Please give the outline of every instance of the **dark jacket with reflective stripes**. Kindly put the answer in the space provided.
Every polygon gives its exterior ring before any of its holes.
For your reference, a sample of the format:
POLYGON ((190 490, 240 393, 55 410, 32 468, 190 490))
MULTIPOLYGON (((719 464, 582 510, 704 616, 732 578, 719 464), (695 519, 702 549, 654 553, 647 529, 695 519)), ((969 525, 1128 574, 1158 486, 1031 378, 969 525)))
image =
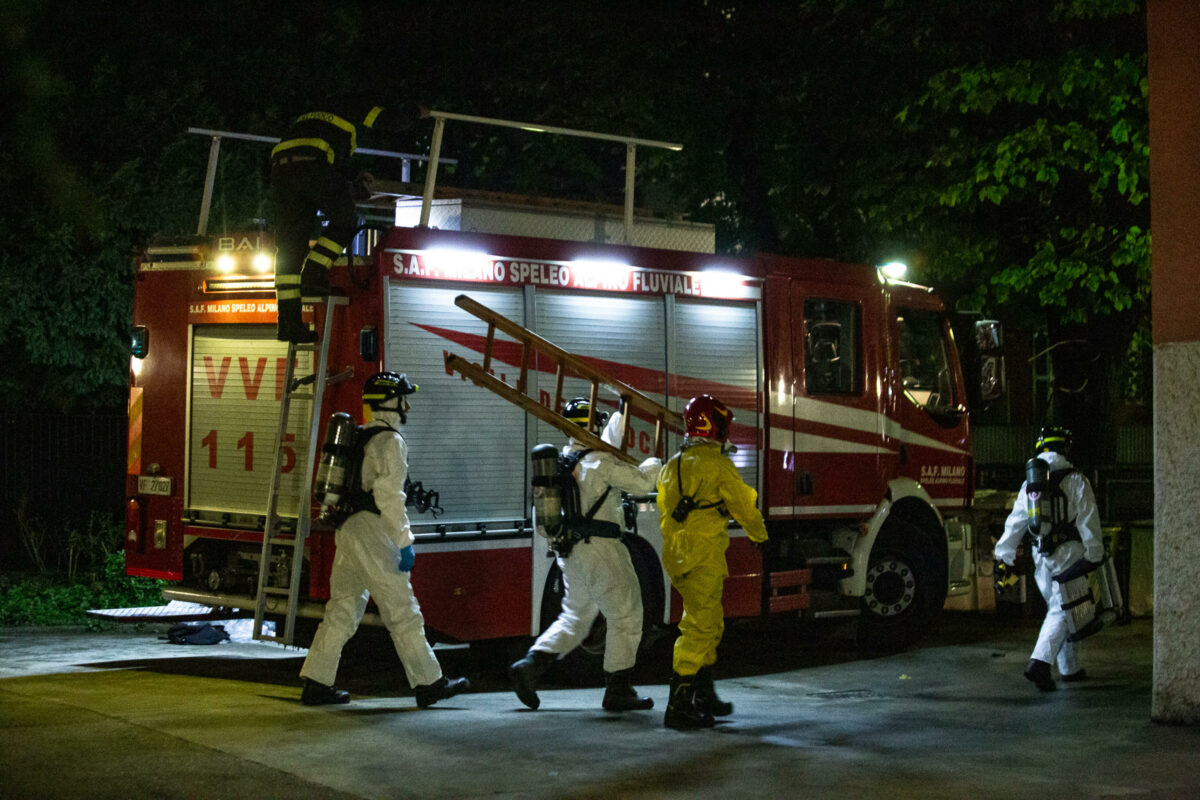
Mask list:
POLYGON ((277 161, 285 157, 299 156, 323 161, 342 168, 358 146, 358 135, 361 128, 390 131, 407 130, 418 117, 419 111, 416 105, 406 104, 386 109, 364 103, 327 103, 294 119, 284 139, 272 149, 272 160, 277 161))

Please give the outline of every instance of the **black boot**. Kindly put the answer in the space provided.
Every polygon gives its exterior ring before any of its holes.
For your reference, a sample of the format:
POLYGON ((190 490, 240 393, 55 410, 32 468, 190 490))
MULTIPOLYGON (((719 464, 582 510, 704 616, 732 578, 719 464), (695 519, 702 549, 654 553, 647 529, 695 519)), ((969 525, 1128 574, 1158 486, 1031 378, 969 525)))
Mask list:
POLYGON ((700 709, 706 711, 715 717, 727 716, 733 713, 733 704, 722 700, 716 695, 712 669, 710 665, 699 670, 696 677, 695 704, 700 709))
POLYGON ((603 709, 612 712, 619 712, 633 710, 647 710, 653 708, 653 698, 638 695, 631 682, 631 668, 610 673, 605 673, 606 690, 602 702, 603 709))
POLYGON ((305 678, 301 698, 301 702, 305 705, 311 706, 331 704, 342 704, 349 703, 351 698, 349 692, 305 678))
POLYGON ((691 730, 714 726, 714 719, 711 714, 697 707, 695 700, 696 676, 683 676, 676 673, 672 677, 668 704, 664 718, 664 726, 679 730, 691 730))
POLYGON ((300 287, 302 297, 324 298, 330 296, 331 290, 328 269, 308 260, 302 267, 300 279, 300 287))
POLYGON ((448 679, 444 676, 430 684, 414 687, 414 694, 419 708, 427 708, 440 700, 449 698, 468 690, 470 686, 469 681, 465 678, 448 679))
POLYGON ((1030 659, 1024 672, 1024 677, 1035 684, 1040 691, 1046 692, 1055 690, 1056 685, 1051 675, 1050 665, 1046 662, 1036 659, 1030 659))
POLYGON ((553 653, 531 649, 522 658, 510 665, 509 674, 512 680, 516 694, 523 704, 532 709, 536 710, 540 704, 540 699, 536 693, 537 683, 541 676, 557 659, 557 655, 553 653))
POLYGON ((296 299, 278 301, 277 328, 277 340, 292 342, 299 344, 314 343, 317 338, 315 331, 311 330, 303 321, 301 313, 301 301, 296 299))

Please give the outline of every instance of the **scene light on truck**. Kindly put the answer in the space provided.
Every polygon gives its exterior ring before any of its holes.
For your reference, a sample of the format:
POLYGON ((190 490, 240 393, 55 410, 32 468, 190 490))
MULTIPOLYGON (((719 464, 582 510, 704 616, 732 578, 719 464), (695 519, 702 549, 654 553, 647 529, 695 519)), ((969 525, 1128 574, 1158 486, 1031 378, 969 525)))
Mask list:
POLYGON ((633 270, 631 265, 620 260, 588 259, 575 259, 567 263, 568 271, 559 278, 564 284, 573 280, 577 286, 602 290, 628 286, 630 274, 633 270))
POLYGON ((896 261, 892 261, 884 264, 879 267, 880 272, 887 278, 893 280, 903 280, 907 273, 907 266, 904 262, 896 261))
POLYGON ((706 297, 717 297, 731 299, 737 299, 745 296, 745 288, 742 276, 727 269, 716 268, 705 270, 700 273, 700 286, 702 295, 706 297))
POLYGON ((485 252, 460 248, 433 248, 422 253, 422 259, 432 273, 447 276, 459 276, 467 278, 478 275, 487 275, 491 273, 491 257, 485 252))

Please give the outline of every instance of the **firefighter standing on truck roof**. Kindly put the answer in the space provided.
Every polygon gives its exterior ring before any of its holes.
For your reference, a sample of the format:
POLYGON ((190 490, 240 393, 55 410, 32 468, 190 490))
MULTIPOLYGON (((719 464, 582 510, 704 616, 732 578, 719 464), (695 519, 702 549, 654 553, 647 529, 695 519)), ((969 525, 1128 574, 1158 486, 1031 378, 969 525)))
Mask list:
POLYGON ((375 179, 366 172, 354 177, 349 161, 356 148, 359 128, 393 131, 405 131, 427 111, 416 104, 386 109, 365 103, 323 104, 295 119, 281 142, 273 148, 271 156, 271 190, 276 220, 276 243, 275 280, 278 314, 277 339, 301 343, 315 341, 315 335, 301 320, 301 296, 324 297, 330 293, 329 269, 346 248, 358 224, 354 201, 368 199, 375 179), (328 222, 310 250, 309 240, 318 211, 324 212, 328 222))
POLYGON ((470 687, 466 678, 446 679, 425 635, 423 617, 411 586, 410 575, 414 565, 413 538, 405 506, 406 496, 403 489, 407 472, 407 447, 397 428, 406 422, 410 404, 407 397, 419 389, 402 374, 381 371, 366 381, 363 392, 364 414, 370 416, 362 432, 383 431, 370 437, 361 449, 361 486, 350 487, 351 506, 362 506, 339 526, 336 533, 336 552, 330 576, 330 598, 300 674, 304 681, 302 701, 306 706, 350 702, 349 693, 334 686, 342 649, 358 628, 370 596, 390 634, 419 708, 466 691, 470 687))
MULTIPOLYGON (((510 672, 518 698, 533 710, 541 704, 536 691, 538 677, 560 656, 573 651, 588 635, 598 614, 603 613, 607 624, 604 659, 606 689, 601 706, 607 711, 645 710, 654 707, 652 698, 638 696, 630 680, 642 634, 643 610, 640 585, 628 549, 623 541, 624 515, 621 493, 646 494, 653 492, 662 461, 650 457, 637 466, 623 463, 608 453, 587 450, 586 446, 572 438, 562 452, 564 457, 581 454, 574 470, 579 490, 580 506, 593 522, 586 537, 574 535, 556 549, 557 563, 562 573, 564 592, 561 612, 553 624, 541 634, 524 657, 511 665, 510 672)), ((584 397, 567 402, 562 415, 583 428, 588 424, 590 404, 584 397)), ((621 411, 610 417, 601 437, 609 445, 620 446, 621 411)), ((603 424, 603 417, 597 412, 596 425, 603 424)))
POLYGON ((1057 479, 1057 489, 1052 485, 1035 486, 1028 480, 1022 485, 1012 511, 1006 519, 1004 532, 995 546, 995 580, 997 587, 1014 585, 1019 577, 1013 569, 1017 549, 1025 535, 1032 532, 1029 497, 1036 492, 1047 495, 1048 505, 1055 506, 1054 495, 1065 500, 1065 508, 1050 513, 1058 519, 1046 520, 1050 525, 1034 520, 1040 535, 1035 534, 1034 554, 1035 580, 1047 606, 1047 612, 1024 676, 1044 692, 1056 689, 1050 666, 1055 661, 1064 682, 1084 680, 1086 673, 1079 665, 1078 642, 1068 640, 1072 623, 1063 607, 1063 585, 1053 579, 1084 559, 1094 563, 1103 561, 1104 553, 1098 511, 1090 482, 1067 458, 1072 440, 1072 433, 1064 428, 1052 426, 1043 428, 1035 445, 1036 455, 1027 466, 1027 473, 1039 468, 1035 461, 1044 462, 1046 474, 1039 480, 1051 485, 1057 479))
POLYGON ((715 717, 732 714, 732 704, 720 700, 714 689, 712 669, 725 626, 722 601, 723 583, 728 573, 725 552, 729 543, 727 517, 735 519, 754 543, 766 542, 768 536, 761 514, 755 505, 758 493, 743 481, 724 449, 734 415, 722 402, 708 395, 701 395, 690 400, 684 412, 686 436, 680 452, 664 466, 658 478, 657 497, 663 540, 663 564, 684 605, 673 653, 673 674, 664 725, 681 730, 713 726, 715 717))

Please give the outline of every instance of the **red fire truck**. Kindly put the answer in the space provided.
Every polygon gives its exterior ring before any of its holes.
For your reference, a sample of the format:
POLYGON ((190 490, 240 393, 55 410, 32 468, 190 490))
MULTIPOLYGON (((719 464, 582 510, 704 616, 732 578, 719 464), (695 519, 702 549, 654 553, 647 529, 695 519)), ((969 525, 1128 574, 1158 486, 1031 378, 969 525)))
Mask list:
MULTIPOLYGON (((974 591, 970 507, 974 486, 964 379, 946 308, 931 289, 886 278, 876 267, 768 255, 734 258, 704 252, 556 238, 546 214, 467 199, 435 201, 433 226, 406 226, 413 204, 397 203, 396 223, 378 233, 366 255, 335 265, 332 282, 346 294, 330 332, 329 385, 316 412, 322 422, 337 410, 359 417, 362 380, 383 368, 405 373, 420 387, 403 433, 409 445, 410 477, 442 510, 411 511, 418 559, 412 578, 431 637, 456 643, 535 635, 556 616, 561 585, 555 563, 531 525, 530 449, 541 442, 565 443, 562 433, 446 367, 448 353, 479 361, 489 348, 488 369, 508 383, 521 368, 518 347, 454 304, 464 294, 676 411, 701 392, 718 397, 734 410, 733 459, 745 481, 756 488, 772 541, 763 551, 732 529, 724 603, 728 618, 778 614, 858 617, 861 637, 880 643, 905 641, 928 625, 951 593, 974 591), (476 231, 519 228, 536 217, 542 237, 476 231)), ((254 608, 267 496, 276 444, 283 449, 280 493, 296 507, 303 485, 309 426, 291 423, 282 443, 276 442, 288 344, 274 340, 275 309, 267 238, 240 234, 148 250, 138 267, 134 310, 135 348, 131 378, 126 557, 128 573, 173 580, 166 597, 232 609, 254 608)), ((655 505, 641 498, 634 552, 649 621, 669 625, 682 611, 656 558, 662 544, 655 505)), ((314 527, 306 545, 298 617, 320 619, 334 547, 333 531, 314 527)), ((524 391, 547 406, 556 392, 554 367, 541 360, 530 371, 524 391)), ((625 444, 632 456, 652 455, 653 420, 633 418, 625 444)), ((587 382, 567 376, 562 396, 587 395, 587 382)), ((575 208, 562 219, 596 230, 596 220, 575 208)), ((296 362, 298 374, 313 370, 311 355, 296 362)), ((667 436, 667 456, 681 443, 675 430, 667 436)), ((318 323, 323 303, 306 311, 318 323)))

